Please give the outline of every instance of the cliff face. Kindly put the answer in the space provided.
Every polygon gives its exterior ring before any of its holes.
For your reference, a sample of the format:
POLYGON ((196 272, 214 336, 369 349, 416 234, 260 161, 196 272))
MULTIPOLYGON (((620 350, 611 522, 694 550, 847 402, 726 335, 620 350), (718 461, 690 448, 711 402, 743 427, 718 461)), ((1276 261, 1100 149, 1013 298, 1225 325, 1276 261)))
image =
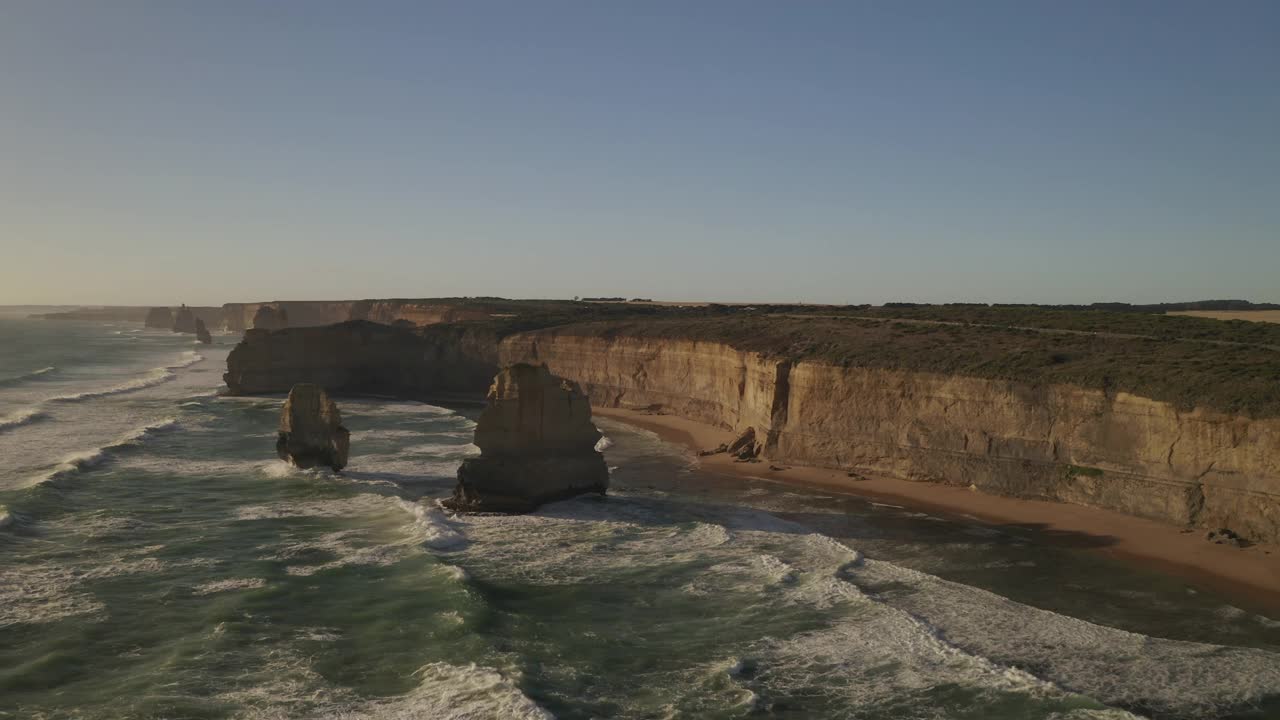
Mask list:
POLYGON ((167 330, 172 328, 173 324, 173 315, 169 307, 157 307, 150 309, 147 313, 144 323, 146 327, 150 328, 167 330))
POLYGON ((1211 528, 1228 527, 1250 538, 1280 541, 1280 420, 1252 420, 1207 411, 1179 412, 1169 404, 1122 393, 1114 395, 1067 386, 1036 387, 1026 384, 937 374, 778 361, 713 343, 585 337, 546 331, 513 336, 501 342, 500 362, 545 362, 553 373, 578 381, 596 405, 639 408, 657 405, 669 412, 740 431, 753 426, 765 439, 764 456, 779 461, 882 473, 913 480, 974 486, 989 493, 1085 504, 1176 523, 1211 528))
POLYGON ((886 474, 912 480, 971 486, 989 493, 1091 505, 1170 522, 1208 528, 1226 527, 1255 540, 1280 541, 1280 419, 1255 420, 1206 410, 1181 412, 1171 404, 1121 392, 1112 394, 1066 385, 1036 384, 931 373, 786 361, 736 349, 718 342, 574 334, 570 331, 545 330, 512 335, 499 343, 492 334, 444 324, 414 331, 354 321, 330 328, 291 329, 274 333, 250 332, 228 359, 227 382, 234 393, 285 392, 294 382, 315 382, 331 390, 428 397, 435 392, 481 392, 499 365, 545 362, 552 373, 578 383, 595 406, 657 409, 737 431, 754 428, 766 459, 886 474))
POLYGON ((264 307, 276 312, 283 311, 287 319, 287 327, 305 327, 329 325, 354 320, 366 320, 388 325, 399 323, 419 326, 487 319, 489 314, 480 310, 439 303, 386 300, 362 300, 358 301, 282 301, 251 303, 229 303, 222 306, 219 324, 228 331, 241 332, 255 327, 254 318, 264 307))
POLYGON ((497 369, 495 341, 492 336, 453 327, 434 332, 417 331, 361 321, 352 321, 330 326, 292 328, 276 331, 251 329, 227 357, 228 372, 223 377, 233 395, 287 392, 295 383, 313 383, 335 393, 374 393, 423 398, 437 393, 482 393, 497 369))

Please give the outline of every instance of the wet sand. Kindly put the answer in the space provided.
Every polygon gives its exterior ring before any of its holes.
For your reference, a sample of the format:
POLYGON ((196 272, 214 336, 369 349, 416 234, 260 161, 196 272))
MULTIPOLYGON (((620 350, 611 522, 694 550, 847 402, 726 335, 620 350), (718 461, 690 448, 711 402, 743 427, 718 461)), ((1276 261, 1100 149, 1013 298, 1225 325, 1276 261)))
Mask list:
MULTIPOLYGON (((1192 585, 1210 589, 1272 615, 1280 613, 1280 546, 1256 545, 1244 548, 1213 544, 1205 539, 1206 529, 1193 530, 1097 508, 1061 503, 994 496, 960 487, 869 476, 851 477, 845 471, 772 463, 784 469, 770 470, 771 462, 739 463, 724 454, 699 457, 702 469, 713 472, 805 486, 886 501, 915 509, 1031 531, 1039 541, 1079 547, 1183 578, 1192 585)), ((676 416, 613 408, 593 409, 593 413, 655 432, 663 439, 697 451, 734 440, 732 432, 676 416)))

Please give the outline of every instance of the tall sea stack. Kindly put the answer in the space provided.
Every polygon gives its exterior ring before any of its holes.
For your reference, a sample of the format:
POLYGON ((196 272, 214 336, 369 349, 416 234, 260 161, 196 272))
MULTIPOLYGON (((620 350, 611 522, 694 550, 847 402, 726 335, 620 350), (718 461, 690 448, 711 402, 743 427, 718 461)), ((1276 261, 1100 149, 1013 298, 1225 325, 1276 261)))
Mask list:
POLYGON ((144 322, 146 328, 165 329, 172 329, 174 322, 173 315, 169 307, 154 307, 149 310, 144 322))
POLYGON ((520 513, 532 511, 544 503, 590 492, 605 494, 609 479, 603 455, 594 448, 602 436, 592 423, 589 402, 577 384, 551 374, 545 366, 520 363, 503 369, 495 378, 488 393, 488 406, 479 418, 474 440, 482 455, 464 461, 458 472, 458 481, 453 497, 445 502, 446 506, 459 511, 520 513))
POLYGON ((192 334, 196 333, 196 319, 194 314, 191 309, 184 304, 178 310, 175 315, 172 327, 172 331, 176 333, 188 333, 192 334))
POLYGON ((199 342, 203 344, 211 344, 212 340, 211 335, 202 319, 196 317, 195 324, 195 333, 199 342))
POLYGON ((339 471, 346 465, 349 451, 349 431, 343 426, 339 409, 319 385, 304 383, 292 387, 282 410, 276 447, 278 456, 300 468, 326 466, 339 471))

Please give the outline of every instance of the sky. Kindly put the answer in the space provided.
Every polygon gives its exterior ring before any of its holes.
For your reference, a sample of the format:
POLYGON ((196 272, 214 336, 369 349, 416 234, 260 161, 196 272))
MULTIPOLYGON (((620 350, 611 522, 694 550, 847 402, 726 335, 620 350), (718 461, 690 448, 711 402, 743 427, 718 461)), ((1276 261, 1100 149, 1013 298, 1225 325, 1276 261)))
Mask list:
POLYGON ((717 0, 387 2, 130 0, 0 0, 0 303, 215 304, 233 301, 482 295, 513 297, 614 296, 757 302, 1148 302, 1216 298, 1280 302, 1280 1, 1089 0, 984 2, 717 0))

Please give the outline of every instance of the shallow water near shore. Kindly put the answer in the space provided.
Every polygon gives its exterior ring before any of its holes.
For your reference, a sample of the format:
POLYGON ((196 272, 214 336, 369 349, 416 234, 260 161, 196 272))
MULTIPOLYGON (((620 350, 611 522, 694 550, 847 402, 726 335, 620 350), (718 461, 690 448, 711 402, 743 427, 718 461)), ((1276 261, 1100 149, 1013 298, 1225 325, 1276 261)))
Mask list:
POLYGON ((530 516, 449 516, 433 501, 450 493, 457 464, 470 453, 474 412, 392 400, 339 399, 352 439, 351 465, 342 473, 294 470, 273 458, 280 398, 220 398, 221 373, 234 336, 217 337, 213 347, 135 325, 0 319, 0 579, 0 717, 29 718, 1264 718, 1280 716, 1280 622, 1172 578, 1100 558, 1083 548, 1046 547, 1023 535, 854 498, 705 474, 686 453, 646 432, 600 418, 614 489, 607 498, 587 497, 550 505, 530 516))

